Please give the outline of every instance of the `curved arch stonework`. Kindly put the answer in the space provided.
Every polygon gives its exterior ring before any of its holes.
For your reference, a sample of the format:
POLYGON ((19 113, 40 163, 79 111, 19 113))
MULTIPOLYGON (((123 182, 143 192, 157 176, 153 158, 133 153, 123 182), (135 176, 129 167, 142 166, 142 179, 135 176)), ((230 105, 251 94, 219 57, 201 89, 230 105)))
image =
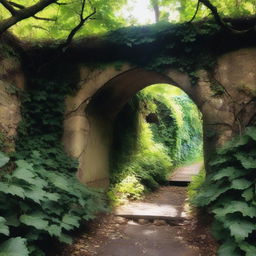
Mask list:
POLYGON ((206 161, 211 152, 245 128, 254 117, 256 104, 253 99, 256 95, 256 49, 241 49, 241 50, 225 54, 218 59, 216 67, 213 71, 197 70, 198 82, 193 86, 188 75, 175 69, 169 69, 162 74, 140 68, 131 68, 127 63, 119 71, 110 66, 104 69, 95 69, 81 68, 81 88, 74 97, 69 97, 66 102, 67 106, 63 139, 66 150, 73 156, 79 159, 79 166, 78 177, 84 183, 103 187, 108 185, 109 150, 111 145, 112 123, 117 114, 133 95, 147 86, 157 83, 167 83, 179 87, 187 93, 202 112, 204 132, 204 142, 206 161))

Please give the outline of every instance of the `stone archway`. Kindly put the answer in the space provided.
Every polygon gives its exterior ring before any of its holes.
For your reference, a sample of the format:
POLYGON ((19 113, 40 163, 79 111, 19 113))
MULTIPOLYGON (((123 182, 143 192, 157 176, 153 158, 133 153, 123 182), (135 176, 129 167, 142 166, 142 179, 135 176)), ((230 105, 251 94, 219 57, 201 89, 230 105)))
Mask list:
POLYGON ((67 110, 64 127, 64 144, 67 151, 73 156, 79 159, 80 166, 78 173, 79 179, 84 183, 93 185, 106 186, 108 182, 108 156, 111 140, 111 132, 112 122, 116 115, 128 101, 136 93, 147 86, 156 83, 167 83, 172 84, 180 88, 188 94, 201 111, 203 116, 204 142, 206 161, 208 156, 219 146, 243 130, 249 124, 255 121, 255 86, 256 82, 255 73, 256 59, 252 56, 256 56, 256 49, 242 49, 237 51, 225 54, 218 59, 215 67, 212 71, 200 70, 197 71, 198 79, 197 83, 192 85, 188 75, 175 69, 171 69, 167 70, 162 74, 140 68, 134 68, 126 64, 120 70, 116 70, 113 65, 103 69, 97 69, 91 70, 88 68, 81 68, 81 87, 76 96, 67 98, 67 110))
MULTIPOLYGON (((162 74, 140 68, 134 68, 125 71, 115 76, 102 86, 92 97, 84 109, 85 112, 84 117, 86 119, 87 125, 86 143, 84 145, 84 150, 79 157, 80 167, 78 173, 79 179, 84 183, 94 186, 106 187, 108 185, 109 171, 109 156, 112 140, 112 134, 113 122, 116 116, 127 102, 139 91, 148 86, 153 84, 162 83, 175 85, 184 90, 185 87, 187 93, 191 95, 191 91, 188 90, 190 85, 188 76, 175 70, 169 70, 168 74, 162 74)), ((78 140, 84 140, 81 136, 78 140)))

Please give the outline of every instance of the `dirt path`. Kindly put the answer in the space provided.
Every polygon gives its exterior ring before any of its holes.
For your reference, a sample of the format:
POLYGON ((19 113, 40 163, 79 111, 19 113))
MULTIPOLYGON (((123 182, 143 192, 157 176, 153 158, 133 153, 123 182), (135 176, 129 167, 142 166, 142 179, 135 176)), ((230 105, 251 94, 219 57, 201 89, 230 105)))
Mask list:
MULTIPOLYGON (((191 256, 216 256, 216 245, 210 234, 208 227, 204 225, 204 221, 199 223, 196 217, 186 213, 187 216, 177 222, 168 222, 168 220, 148 219, 137 219, 135 220, 119 217, 112 214, 100 218, 100 221, 94 221, 90 226, 90 231, 86 233, 82 233, 75 240, 74 244, 65 248, 63 253, 57 256, 91 256, 95 255, 102 256, 191 256)), ((148 195, 141 203, 147 203, 159 205, 171 204, 182 208, 183 212, 186 196, 186 187, 178 187, 170 186, 168 187, 162 187, 156 192, 148 195)), ((207 224, 209 220, 204 220, 207 224)))

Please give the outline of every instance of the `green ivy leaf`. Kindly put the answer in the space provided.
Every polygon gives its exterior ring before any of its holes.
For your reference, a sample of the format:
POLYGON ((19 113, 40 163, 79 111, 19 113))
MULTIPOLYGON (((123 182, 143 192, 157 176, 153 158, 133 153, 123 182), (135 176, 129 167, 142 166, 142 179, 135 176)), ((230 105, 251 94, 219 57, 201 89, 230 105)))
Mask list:
POLYGON ((45 218, 45 215, 40 212, 35 212, 28 215, 25 214, 20 216, 20 222, 26 225, 35 227, 36 229, 43 230, 48 230, 48 221, 47 221, 42 218, 45 218))
POLYGON ((225 145, 217 151, 218 154, 223 155, 229 153, 227 152, 231 152, 235 150, 239 147, 245 145, 249 142, 250 138, 249 136, 239 136, 235 138, 230 142, 226 143, 226 145, 225 145))
POLYGON ((13 171, 12 176, 13 177, 18 179, 23 180, 29 183, 33 182, 34 181, 34 177, 35 177, 34 173, 27 169, 20 167, 19 167, 13 171))
POLYGON ((62 233, 60 237, 58 237, 59 241, 67 244, 72 244, 72 238, 71 237, 67 235, 62 233))
POLYGON ((63 205, 61 204, 57 204, 56 202, 52 201, 46 201, 42 202, 42 208, 47 212, 50 214, 61 215, 65 210, 64 208, 63 210, 63 205))
POLYGON ((18 160, 14 162, 16 163, 18 167, 28 169, 29 170, 33 170, 33 165, 32 164, 27 162, 28 161, 22 160, 18 160))
POLYGON ((219 184, 212 184, 210 187, 209 185, 207 190, 203 189, 196 197, 195 199, 197 202, 198 206, 204 206, 208 205, 215 200, 221 195, 230 189, 227 185, 227 187, 222 187, 222 188, 217 185, 219 184))
POLYGON ((252 218, 256 217, 256 208, 252 206, 249 206, 246 202, 238 201, 230 201, 228 205, 224 205, 224 207, 222 208, 217 208, 211 211, 214 213, 215 213, 217 218, 219 219, 221 218, 222 220, 224 216, 228 214, 238 212, 242 214, 243 216, 247 216, 252 218))
POLYGON ((29 189, 25 190, 25 197, 30 199, 39 204, 41 203, 41 201, 45 200, 46 192, 39 187, 35 186, 30 187, 29 189))
POLYGON ((217 156, 217 157, 209 162, 209 165, 212 166, 220 165, 221 164, 227 162, 228 158, 227 160, 227 157, 223 157, 217 156))
POLYGON ((219 247, 218 252, 218 256, 242 256, 236 252, 237 246, 237 245, 234 240, 229 239, 229 240, 225 242, 219 247))
POLYGON ((6 156, 6 155, 1 152, 0 153, 0 169, 2 167, 9 162, 10 158, 6 156))
POLYGON ((255 245, 252 245, 244 241, 245 242, 240 243, 239 245, 242 250, 246 252, 246 256, 255 256, 256 254, 256 249, 255 245))
POLYGON ((62 228, 60 226, 56 225, 52 224, 54 225, 50 225, 48 228, 48 233, 52 236, 60 237, 61 236, 62 228))
POLYGON ((60 194, 56 193, 54 193, 46 192, 45 194, 45 198, 48 200, 56 202, 59 200, 60 200, 60 194))
POLYGON ((242 193, 242 197, 245 198, 246 201, 250 201, 253 200, 254 196, 254 189, 251 187, 247 189, 242 193))
POLYGON ((212 233, 214 237, 218 240, 225 240, 229 235, 230 237, 230 232, 225 227, 224 229, 223 223, 219 221, 215 218, 213 223, 212 226, 212 233))
POLYGON ((29 255, 41 256, 45 256, 45 254, 42 250, 37 247, 38 246, 32 245, 30 244, 28 247, 29 253, 30 253, 29 255))
POLYGON ((225 220, 224 226, 230 230, 232 236, 235 238, 236 242, 240 242, 244 241, 244 239, 248 237, 248 236, 252 231, 256 230, 256 224, 247 220, 243 218, 239 218, 229 217, 225 220))
POLYGON ((255 141, 256 141, 256 128, 254 127, 247 127, 245 134, 249 136, 255 141))
POLYGON ((237 178, 244 175, 245 173, 245 171, 244 170, 240 170, 233 167, 226 167, 228 168, 219 169, 217 173, 213 175, 212 179, 215 181, 219 180, 225 177, 228 177, 230 181, 231 180, 235 178, 237 178))
POLYGON ((79 227, 79 222, 81 219, 80 217, 72 215, 66 214, 65 214, 62 219, 62 222, 69 225, 76 227, 79 227))
POLYGON ((9 235, 9 228, 6 224, 6 222, 7 222, 5 218, 0 216, 0 234, 3 234, 7 236, 9 235))
POLYGON ((235 154, 236 159, 238 159, 241 163, 244 168, 248 169, 252 169, 256 168, 256 159, 252 157, 248 156, 248 154, 244 153, 239 153, 235 154))
POLYGON ((63 176, 55 174, 56 173, 50 173, 50 171, 47 175, 48 178, 51 183, 58 188, 64 191, 69 192, 70 192, 71 189, 68 183, 67 178, 66 180, 63 176))
POLYGON ((248 181, 247 179, 242 178, 240 179, 236 179, 232 181, 230 188, 239 190, 243 190, 246 189, 252 185, 253 183, 252 181, 248 181))
POLYGON ((26 245, 26 239, 19 237, 15 237, 17 238, 13 238, 9 239, 0 245, 0 256, 28 256, 29 254, 29 252, 26 245))
POLYGON ((24 189, 19 186, 18 186, 14 184, 9 184, 1 182, 0 183, 0 192, 1 192, 5 194, 10 194, 14 196, 17 196, 23 199, 25 198, 25 194, 24 189))

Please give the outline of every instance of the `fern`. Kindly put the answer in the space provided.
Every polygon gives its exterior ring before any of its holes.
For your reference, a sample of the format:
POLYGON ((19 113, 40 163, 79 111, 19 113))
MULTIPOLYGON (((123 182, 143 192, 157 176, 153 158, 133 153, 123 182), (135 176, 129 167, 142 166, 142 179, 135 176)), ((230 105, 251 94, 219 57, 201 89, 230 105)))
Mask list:
POLYGON ((256 163, 255 161, 256 153, 255 149, 256 145, 256 127, 248 127, 243 136, 239 136, 219 150, 213 160, 209 162, 210 168, 210 173, 207 177, 205 182, 202 186, 199 193, 195 199, 195 203, 199 206, 208 207, 210 213, 214 216, 215 220, 213 224, 214 232, 215 237, 222 242, 218 252, 218 256, 250 256, 255 255, 256 251, 255 237, 256 235, 256 194, 255 190, 256 174, 256 163))

